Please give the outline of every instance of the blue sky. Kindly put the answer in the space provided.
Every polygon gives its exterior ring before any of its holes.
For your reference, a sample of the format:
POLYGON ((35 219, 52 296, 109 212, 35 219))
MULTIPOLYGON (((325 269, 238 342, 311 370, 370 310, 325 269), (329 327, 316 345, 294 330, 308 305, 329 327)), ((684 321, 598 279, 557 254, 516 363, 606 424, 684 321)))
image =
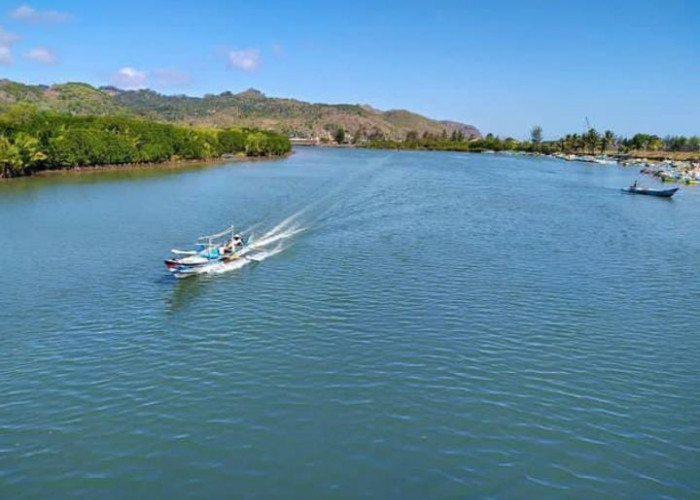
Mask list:
POLYGON ((319 2, 315 1, 181 1, 165 0, 104 2, 84 1, 31 1, 26 3, 4 0, 0 5, 0 78, 46 84, 71 81, 136 88, 144 86, 163 92, 197 95, 255 87, 269 95, 332 103, 368 103, 381 109, 406 108, 436 118, 457 120, 477 125, 482 131, 524 138, 535 123, 542 125, 546 137, 583 130, 586 116, 594 127, 629 134, 639 131, 661 134, 700 134, 700 0, 508 1, 493 2, 464 0, 319 2))

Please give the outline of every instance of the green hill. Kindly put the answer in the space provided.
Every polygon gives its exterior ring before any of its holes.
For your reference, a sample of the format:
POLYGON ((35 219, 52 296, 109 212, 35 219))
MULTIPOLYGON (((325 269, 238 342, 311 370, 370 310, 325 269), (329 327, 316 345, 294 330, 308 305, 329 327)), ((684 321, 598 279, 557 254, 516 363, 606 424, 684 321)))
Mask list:
POLYGON ((117 114, 126 114, 130 112, 119 104, 108 94, 87 84, 74 82, 50 86, 36 85, 28 85, 7 80, 0 80, 0 110, 14 103, 23 102, 32 104, 42 110, 47 110, 78 115, 92 115, 103 116, 117 114))
POLYGON ((24 84, 7 80, 0 80, 0 111, 14 103, 29 102, 38 108, 77 115, 105 116, 120 115, 142 116, 150 119, 180 124, 216 127, 246 127, 267 129, 298 137, 330 139, 337 128, 345 129, 349 138, 368 139, 403 139, 408 132, 439 134, 459 130, 466 136, 480 136, 479 131, 473 126, 455 122, 433 120, 405 110, 379 111, 369 106, 342 104, 331 105, 305 102, 293 99, 268 97, 259 91, 252 89, 239 93, 226 92, 198 97, 182 95, 165 95, 149 90, 127 91, 111 87, 96 88, 84 83, 71 83, 49 86, 24 84))

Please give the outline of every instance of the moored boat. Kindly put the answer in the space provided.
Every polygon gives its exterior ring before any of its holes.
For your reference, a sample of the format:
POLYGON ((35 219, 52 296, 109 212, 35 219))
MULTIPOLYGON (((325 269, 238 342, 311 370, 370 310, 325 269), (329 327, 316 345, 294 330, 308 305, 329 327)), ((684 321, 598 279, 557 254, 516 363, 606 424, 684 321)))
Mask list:
POLYGON ((656 189, 640 187, 635 184, 629 187, 621 189, 621 191, 632 194, 638 194, 670 198, 680 189, 677 187, 666 189, 656 189))

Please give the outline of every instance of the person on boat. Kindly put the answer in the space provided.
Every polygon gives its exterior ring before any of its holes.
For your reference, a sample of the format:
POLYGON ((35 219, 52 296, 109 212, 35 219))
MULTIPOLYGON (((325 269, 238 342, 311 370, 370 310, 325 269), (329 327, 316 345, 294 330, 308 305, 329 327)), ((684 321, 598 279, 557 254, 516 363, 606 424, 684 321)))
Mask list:
POLYGON ((635 179, 634 183, 632 184, 632 188, 636 189, 638 186, 638 181, 635 179))
POLYGON ((227 254, 233 253, 235 251, 243 247, 243 242, 242 237, 238 234, 236 234, 227 242, 222 246, 222 253, 227 254))

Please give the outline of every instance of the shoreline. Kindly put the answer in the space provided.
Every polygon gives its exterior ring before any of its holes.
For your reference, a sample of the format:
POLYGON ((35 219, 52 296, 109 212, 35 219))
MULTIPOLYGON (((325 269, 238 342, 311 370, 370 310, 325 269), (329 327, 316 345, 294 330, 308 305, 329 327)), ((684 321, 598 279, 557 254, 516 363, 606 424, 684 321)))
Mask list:
POLYGON ((76 166, 59 169, 49 169, 15 177, 0 177, 0 181, 11 181, 19 179, 38 178, 48 178, 56 176, 67 176, 113 172, 122 172, 144 170, 176 170, 199 166, 204 167, 234 163, 255 162, 281 160, 294 154, 293 150, 282 155, 268 156, 247 156, 239 154, 224 158, 199 159, 170 161, 157 163, 135 163, 76 166))
POLYGON ((533 152, 514 150, 483 150, 408 148, 364 148, 381 151, 433 152, 490 155, 494 154, 512 156, 535 157, 554 159, 563 161, 587 163, 597 165, 613 165, 623 168, 641 168, 640 174, 646 175, 657 178, 661 181, 690 185, 700 184, 700 157, 694 152, 664 152, 638 151, 631 153, 589 154, 557 152, 553 153, 533 152))
MULTIPOLYGON (((493 153, 506 153, 529 155, 554 156, 555 152, 550 154, 530 152, 518 150, 507 150, 493 151, 482 148, 467 149, 461 148, 428 148, 420 147, 416 148, 406 147, 371 147, 366 145, 344 144, 340 145, 334 144, 294 144, 294 147, 310 148, 351 149, 381 150, 388 151, 420 151, 486 154, 493 153)), ((676 151, 660 151, 642 150, 625 153, 607 150, 604 155, 611 157, 626 157, 630 159, 647 160, 658 162, 674 162, 679 161, 696 162, 700 162, 700 152, 676 151)), ((580 151, 576 152, 573 151, 559 154, 569 154, 579 156, 600 156, 599 152, 593 155, 580 151)))

